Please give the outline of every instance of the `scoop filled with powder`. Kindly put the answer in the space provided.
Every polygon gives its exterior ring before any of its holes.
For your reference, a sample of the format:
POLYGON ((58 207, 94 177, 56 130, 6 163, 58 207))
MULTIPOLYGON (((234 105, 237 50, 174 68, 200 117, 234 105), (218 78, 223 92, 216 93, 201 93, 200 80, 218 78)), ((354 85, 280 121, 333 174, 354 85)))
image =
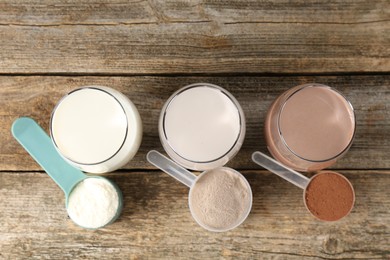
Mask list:
POLYGON ((257 151, 252 154, 252 160, 256 163, 260 165, 279 176, 304 190, 304 202, 306 207, 311 214, 317 218, 324 221, 336 221, 348 215, 352 209, 354 204, 355 198, 354 190, 352 184, 345 177, 338 173, 330 171, 324 171, 317 174, 310 179, 262 153, 257 151))
POLYGON ((202 226, 213 231, 223 231, 231 229, 237 226, 245 220, 251 208, 252 200, 252 196, 250 187, 245 178, 239 173, 229 168, 223 167, 204 172, 200 175, 190 191, 189 200, 190 209, 195 220, 202 226))
POLYGON ((246 220, 252 206, 252 192, 249 184, 245 178, 238 172, 230 168, 222 167, 206 171, 198 176, 189 171, 156 151, 152 150, 147 155, 147 160, 152 164, 190 188, 189 197, 189 205, 192 216, 198 224, 209 231, 220 232, 228 231, 237 227, 246 220))
POLYGON ((69 164, 58 152, 55 148, 49 137, 45 132, 32 118, 23 117, 16 120, 12 126, 12 133, 15 138, 58 185, 65 192, 67 210, 70 217, 75 223, 84 228, 95 229, 102 227, 113 222, 119 216, 122 209, 122 194, 120 190, 114 183, 103 177, 94 176, 89 176, 69 164))

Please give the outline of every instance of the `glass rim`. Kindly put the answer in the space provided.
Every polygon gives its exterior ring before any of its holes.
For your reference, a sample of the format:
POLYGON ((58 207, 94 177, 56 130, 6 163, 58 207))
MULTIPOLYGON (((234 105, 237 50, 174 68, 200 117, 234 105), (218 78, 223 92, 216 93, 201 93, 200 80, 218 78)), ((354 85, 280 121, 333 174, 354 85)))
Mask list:
POLYGON ((356 116, 355 111, 350 101, 346 97, 346 96, 337 90, 329 86, 323 84, 317 83, 309 83, 305 84, 299 85, 295 87, 300 87, 292 93, 288 95, 288 97, 284 100, 282 105, 279 109, 278 113, 277 126, 278 133, 284 145, 292 154, 305 161, 316 163, 320 163, 327 162, 333 160, 337 158, 346 152, 351 146, 355 136, 356 132, 356 116), (296 94, 304 89, 308 88, 312 88, 314 87, 326 88, 332 91, 341 96, 346 103, 348 107, 352 113, 353 117, 353 132, 351 137, 346 146, 339 152, 335 155, 329 158, 318 160, 309 159, 299 155, 290 148, 285 139, 282 133, 280 125, 280 118, 283 110, 288 100, 296 94))
POLYGON ((49 126, 49 129, 52 142, 61 155, 70 161, 76 164, 81 165, 98 165, 106 162, 113 158, 120 152, 126 141, 127 140, 129 123, 128 121, 127 114, 123 106, 119 100, 111 93, 103 89, 98 86, 83 86, 85 87, 80 87, 69 92, 60 99, 54 108, 51 114, 49 126), (84 90, 88 90, 86 89, 98 90, 96 91, 101 91, 110 96, 119 104, 126 118, 126 128, 125 135, 121 144, 117 150, 109 157, 108 158, 98 162, 90 163, 84 163, 71 158, 63 153, 59 146, 57 144, 55 140, 53 129, 53 119, 56 111, 61 104, 67 97, 76 92, 84 90))

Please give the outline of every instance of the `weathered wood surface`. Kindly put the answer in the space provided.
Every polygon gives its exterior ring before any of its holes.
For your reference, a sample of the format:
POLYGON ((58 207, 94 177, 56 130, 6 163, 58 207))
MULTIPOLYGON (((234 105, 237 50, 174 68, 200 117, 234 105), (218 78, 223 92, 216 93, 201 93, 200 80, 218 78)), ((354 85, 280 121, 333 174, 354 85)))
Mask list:
POLYGON ((173 92, 179 88, 188 84, 198 82, 208 82, 217 84, 229 90, 238 100, 242 106, 246 116, 247 126, 247 135, 243 146, 239 154, 231 161, 230 166, 241 169, 258 168, 250 159, 250 154, 257 150, 266 151, 263 135, 264 120, 268 107, 277 96, 289 88, 296 85, 309 82, 316 82, 330 85, 344 93, 351 101, 355 109, 357 120, 357 131, 353 146, 347 154, 333 167, 348 169, 390 169, 390 141, 388 137, 390 132, 390 76, 358 76, 282 77, 49 77, 36 76, 32 77, 0 77, 0 124, 4 127, 0 127, 0 169, 7 170, 39 170, 40 168, 11 136, 10 129, 13 120, 21 116, 30 116, 34 118, 47 130, 51 112, 58 100, 69 91, 80 86, 91 84, 96 84, 110 86, 122 92, 130 98, 139 109, 144 125, 144 137, 139 151, 135 158, 126 165, 125 169, 149 169, 153 168, 145 159, 146 153, 151 149, 163 150, 158 137, 158 119, 160 111, 164 103, 173 92))
POLYGON ((199 1, 167 1, 163 0, 133 1, 0 0, 0 259, 189 259, 239 258, 244 259, 390 259, 390 17, 390 4, 389 0, 273 1, 199 1), (91 84, 110 86, 124 93, 137 105, 144 123, 144 138, 138 154, 122 170, 106 175, 118 184, 124 194, 124 211, 118 221, 104 229, 91 232, 77 227, 67 217, 62 192, 10 135, 12 121, 21 116, 32 116, 47 130, 51 111, 59 98, 72 89, 91 84), (158 138, 157 123, 160 110, 167 98, 178 88, 194 82, 210 82, 226 88, 240 101, 247 118, 247 134, 241 152, 228 164, 244 173, 252 187, 254 196, 252 212, 246 222, 235 230, 222 234, 207 232, 195 224, 190 215, 187 203, 188 188, 146 163, 144 154, 151 149, 163 150, 158 138), (350 216, 337 223, 324 223, 313 219, 303 206, 302 191, 274 175, 262 170, 249 160, 254 150, 266 151, 263 135, 263 123, 267 108, 278 95, 290 87, 309 82, 328 84, 343 92, 353 104, 357 118, 356 138, 349 152, 333 167, 348 177, 355 187, 356 205, 350 216))
POLYGON ((389 21, 388 2, 384 0, 374 0, 369 2, 362 0, 340 0, 303 2, 298 1, 292 2, 280 0, 272 1, 259 1, 253 0, 244 2, 239 0, 221 1, 166 1, 162 0, 140 1, 129 1, 113 0, 109 1, 83 0, 78 1, 74 0, 69 1, 53 0, 45 2, 38 0, 1 0, 1 24, 24 25, 59 25, 63 24, 74 25, 81 24, 104 25, 111 24, 164 23, 177 22, 175 23, 215 21, 230 23, 250 22, 311 23, 353 24, 360 23, 372 23, 389 21))
POLYGON ((261 171, 242 171, 251 185, 254 194, 253 207, 249 218, 237 229, 224 233, 214 233, 205 231, 193 221, 188 208, 188 189, 167 175, 158 171, 149 172, 122 172, 107 176, 117 183, 124 194, 124 210, 118 221, 106 228, 96 231, 84 230, 75 226, 67 216, 64 206, 64 197, 62 192, 46 174, 36 173, 25 173, 19 174, 3 172, 0 176, 0 199, 1 212, 0 239, 0 259, 54 258, 59 259, 111 259, 142 259, 146 258, 165 259, 194 257, 198 259, 222 258, 283 259, 317 259, 321 258, 342 259, 390 259, 390 218, 389 183, 390 171, 343 171, 355 187, 356 195, 355 208, 349 216, 337 223, 326 223, 315 220, 304 207, 302 191, 274 175, 261 171))
POLYGON ((325 1, 321 2, 257 1, 140 1, 125 3, 117 0, 107 4, 99 1, 9 1, 2 0, 0 4, 0 73, 109 73, 113 74, 216 73, 302 73, 345 72, 387 72, 390 66, 390 2, 385 0, 369 1, 325 1))

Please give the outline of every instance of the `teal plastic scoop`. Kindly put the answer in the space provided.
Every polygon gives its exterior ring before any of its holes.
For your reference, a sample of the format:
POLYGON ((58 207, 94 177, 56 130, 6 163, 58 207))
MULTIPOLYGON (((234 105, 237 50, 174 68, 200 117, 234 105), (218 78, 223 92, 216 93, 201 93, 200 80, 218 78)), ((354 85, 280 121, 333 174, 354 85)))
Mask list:
MULTIPOLYGON (((119 188, 112 182, 104 177, 96 176, 89 176, 67 163, 56 150, 50 138, 46 133, 32 118, 26 117, 22 117, 14 121, 12 128, 12 133, 15 138, 56 183, 64 191, 66 199, 66 207, 69 215, 76 224, 82 227, 90 229, 96 229, 107 225, 115 221, 120 215, 122 208, 122 194, 119 188), (114 207, 106 210, 116 211, 113 213, 104 212, 104 207, 92 207, 88 205, 82 208, 78 205, 71 208, 76 208, 76 213, 69 211, 69 199, 74 189, 80 184, 86 180, 91 178, 96 179, 92 181, 100 180, 100 186, 105 186, 108 191, 112 190, 114 201, 117 201, 118 205, 114 205, 114 207), (104 219, 109 219, 103 223, 97 220, 98 214, 105 215, 104 219), (95 218, 90 220, 91 224, 85 224, 88 217, 95 218), (103 212, 91 212, 96 209, 103 212)), ((104 196, 105 191, 101 192, 101 196, 97 193, 100 197, 104 196)), ((77 193, 82 194, 80 186, 77 193)), ((88 184, 93 189, 97 189, 88 184)))

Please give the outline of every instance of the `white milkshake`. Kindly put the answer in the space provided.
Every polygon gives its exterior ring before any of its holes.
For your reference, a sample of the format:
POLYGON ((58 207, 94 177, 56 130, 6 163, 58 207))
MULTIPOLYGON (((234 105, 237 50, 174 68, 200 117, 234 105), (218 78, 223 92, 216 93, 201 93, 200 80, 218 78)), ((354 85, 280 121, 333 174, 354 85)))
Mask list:
POLYGON ((113 89, 99 86, 92 86, 75 90, 63 98, 56 107, 53 113, 51 121, 51 137, 57 149, 64 158, 77 167, 85 171, 98 173, 112 171, 122 166, 126 163, 134 156, 138 149, 141 141, 142 131, 142 125, 140 117, 137 110, 131 101, 121 93, 113 89))

